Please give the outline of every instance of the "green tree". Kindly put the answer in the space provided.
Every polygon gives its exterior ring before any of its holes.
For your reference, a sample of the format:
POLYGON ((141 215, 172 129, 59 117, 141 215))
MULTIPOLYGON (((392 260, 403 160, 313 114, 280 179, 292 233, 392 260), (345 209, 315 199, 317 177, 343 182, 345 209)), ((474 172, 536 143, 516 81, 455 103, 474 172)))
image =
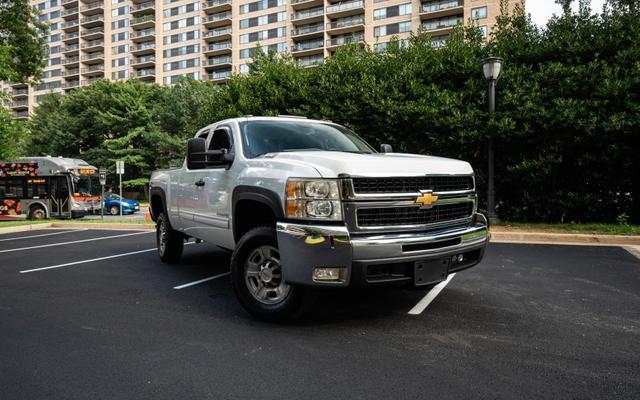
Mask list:
POLYGON ((38 21, 36 9, 31 6, 29 0, 1 0, 0 5, 0 81, 8 81, 25 82, 33 78, 38 78, 46 64, 46 44, 44 39, 48 31, 48 25, 38 21))

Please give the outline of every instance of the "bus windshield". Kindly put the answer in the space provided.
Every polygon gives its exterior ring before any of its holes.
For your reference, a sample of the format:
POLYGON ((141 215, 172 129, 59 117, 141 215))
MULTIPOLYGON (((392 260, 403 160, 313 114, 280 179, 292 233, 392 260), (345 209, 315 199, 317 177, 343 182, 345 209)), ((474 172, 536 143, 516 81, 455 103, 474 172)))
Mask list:
POLYGON ((73 181, 74 193, 74 197, 90 197, 101 196, 101 187, 98 175, 83 175, 78 177, 74 177, 73 181))

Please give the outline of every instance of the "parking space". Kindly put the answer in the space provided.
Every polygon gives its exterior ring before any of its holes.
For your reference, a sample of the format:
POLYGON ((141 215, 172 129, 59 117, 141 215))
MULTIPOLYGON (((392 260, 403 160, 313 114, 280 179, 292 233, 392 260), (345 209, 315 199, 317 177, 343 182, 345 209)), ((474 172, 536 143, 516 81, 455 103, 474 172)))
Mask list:
POLYGON ((44 398, 384 398, 637 398, 640 388, 640 261, 621 248, 610 247, 492 244, 482 265, 455 275, 436 297, 425 300, 425 291, 399 289, 319 292, 311 313, 302 320, 280 326, 250 319, 235 299, 228 278, 229 253, 205 243, 189 243, 180 264, 161 264, 155 252, 155 234, 146 232, 77 230, 42 230, 0 236, 0 385, 3 399, 44 398), (415 306, 428 304, 421 313, 415 306))

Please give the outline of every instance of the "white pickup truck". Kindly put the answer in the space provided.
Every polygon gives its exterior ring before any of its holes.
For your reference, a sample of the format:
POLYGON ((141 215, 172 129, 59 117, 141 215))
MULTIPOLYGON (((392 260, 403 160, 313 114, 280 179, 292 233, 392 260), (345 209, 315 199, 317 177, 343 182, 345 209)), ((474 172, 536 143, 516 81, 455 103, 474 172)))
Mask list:
POLYGON ((312 287, 342 287, 392 285, 429 288, 447 278, 448 274, 474 266, 481 261, 488 241, 487 220, 477 209, 474 172, 467 162, 437 157, 392 153, 391 146, 383 144, 379 153, 352 131, 335 123, 295 117, 248 117, 220 121, 203 128, 188 142, 186 160, 181 168, 155 171, 151 177, 150 210, 157 227, 157 244, 160 257, 164 262, 179 262, 186 239, 193 238, 206 241, 233 252, 231 263, 231 280, 237 297, 246 310, 255 316, 271 320, 295 317, 304 309, 312 287))

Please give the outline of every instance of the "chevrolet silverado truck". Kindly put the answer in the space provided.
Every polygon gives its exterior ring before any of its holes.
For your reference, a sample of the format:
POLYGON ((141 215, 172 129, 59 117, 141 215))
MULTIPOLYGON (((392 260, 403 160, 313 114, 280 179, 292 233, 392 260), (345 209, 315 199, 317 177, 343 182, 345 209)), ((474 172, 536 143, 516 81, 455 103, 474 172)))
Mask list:
POLYGON ((157 226, 157 250, 163 262, 179 262, 185 242, 191 238, 208 242, 231 251, 231 283, 243 308, 256 317, 274 320, 290 318, 301 314, 313 288, 393 285, 429 288, 446 279, 449 274, 474 266, 481 261, 488 242, 488 220, 478 212, 474 172, 468 162, 429 156, 393 153, 390 145, 383 144, 378 152, 352 131, 335 123, 298 117, 246 117, 223 120, 202 128, 187 144, 187 155, 182 168, 155 171, 150 178, 150 213, 157 226))

